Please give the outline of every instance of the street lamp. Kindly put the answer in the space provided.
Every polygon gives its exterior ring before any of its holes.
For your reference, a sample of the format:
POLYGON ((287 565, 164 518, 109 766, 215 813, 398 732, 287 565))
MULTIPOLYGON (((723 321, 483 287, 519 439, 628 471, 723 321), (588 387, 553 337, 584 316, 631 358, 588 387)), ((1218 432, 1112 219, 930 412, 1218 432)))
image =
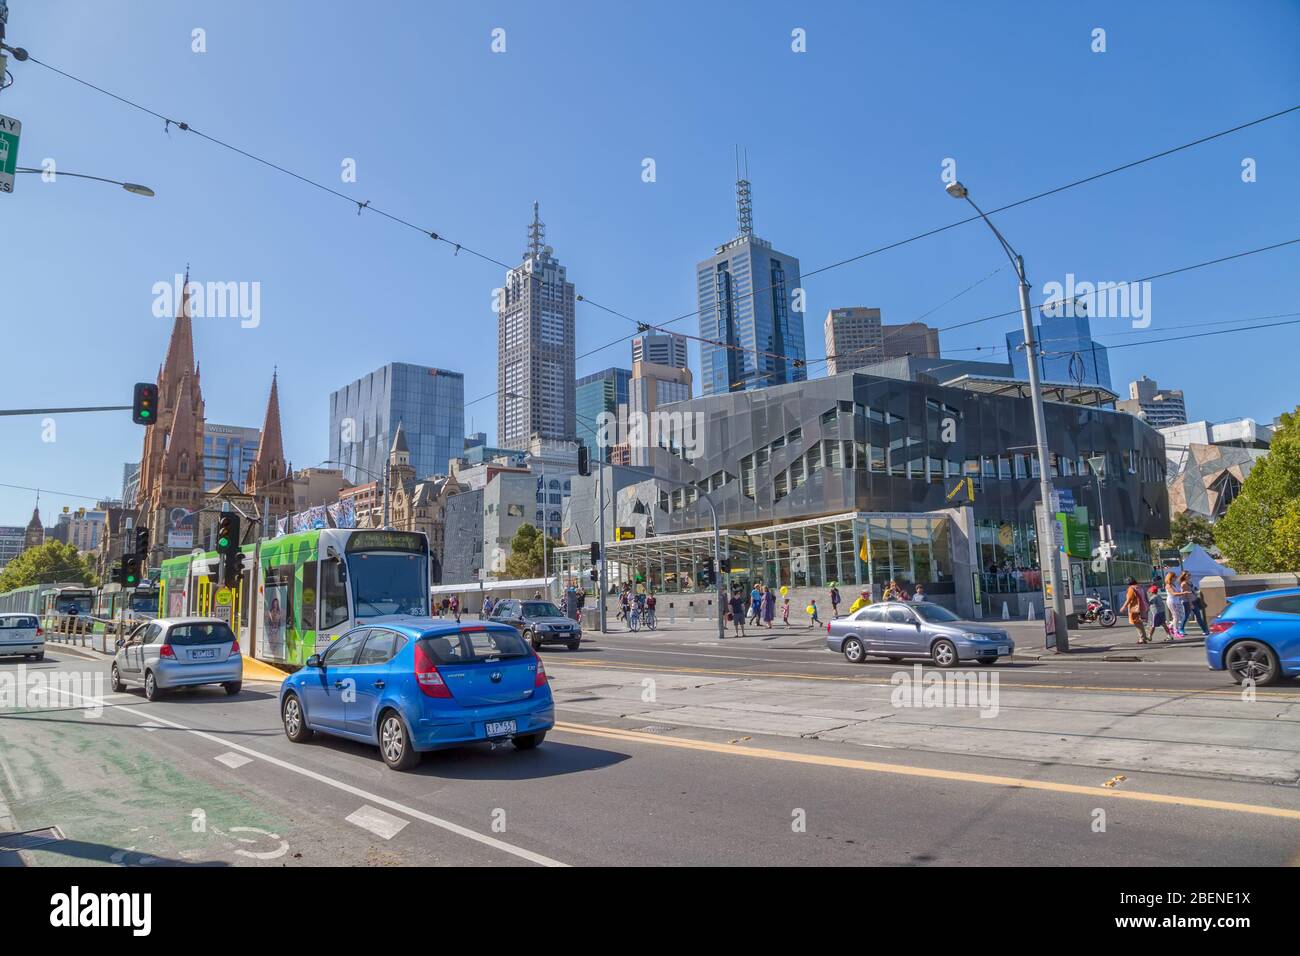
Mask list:
POLYGON ((1104 503, 1102 495, 1102 479, 1105 473, 1106 458, 1101 455, 1088 458, 1089 467, 1094 476, 1097 494, 1099 515, 1099 549, 1104 562, 1107 586, 1107 598, 1114 606, 1114 599, 1113 586, 1110 573, 1111 541, 1108 535, 1104 512, 1104 503))
POLYGON ((1015 268, 1019 281, 1019 293, 1025 342, 1026 360, 1032 403, 1039 472, 1043 524, 1038 532, 1039 562, 1044 578, 1044 590, 1053 610, 1057 652, 1069 652, 1069 640, 1063 587, 1066 580, 1062 573, 1059 550, 1055 546, 1052 530, 1050 460, 1046 433, 1045 416, 1039 374, 1030 303, 1030 289, 1022 258, 971 198, 966 187, 957 180, 945 186, 947 193, 955 199, 967 201, 992 231, 1015 268))
MULTIPOLYGON (((60 171, 52 175, 88 179, 120 186, 125 190, 133 194, 150 198, 156 195, 153 189, 143 185, 127 182, 122 182, 95 176, 60 171)), ((17 167, 15 173, 45 173, 44 169, 25 167, 17 167)))

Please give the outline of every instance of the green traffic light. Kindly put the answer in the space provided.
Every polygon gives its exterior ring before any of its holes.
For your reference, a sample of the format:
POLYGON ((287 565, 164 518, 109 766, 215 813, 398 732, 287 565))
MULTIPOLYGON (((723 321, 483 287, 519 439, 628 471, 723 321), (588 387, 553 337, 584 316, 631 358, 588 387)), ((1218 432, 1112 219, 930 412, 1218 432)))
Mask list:
POLYGON ((223 548, 227 547, 229 543, 228 538, 223 537, 218 540, 219 546, 223 548))
POLYGON ((142 409, 139 413, 141 417, 146 418, 150 416, 150 412, 146 409, 142 409))

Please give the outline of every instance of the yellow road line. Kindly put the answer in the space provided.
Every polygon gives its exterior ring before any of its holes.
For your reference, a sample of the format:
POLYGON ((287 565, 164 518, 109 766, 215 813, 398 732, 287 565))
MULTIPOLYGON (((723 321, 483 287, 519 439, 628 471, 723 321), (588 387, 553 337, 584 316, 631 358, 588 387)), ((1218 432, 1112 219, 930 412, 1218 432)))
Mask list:
MULTIPOLYGON (((889 678, 865 676, 859 677, 838 676, 752 670, 730 670, 719 668, 698 668, 670 665, 640 664, 633 662, 566 661, 548 664, 548 667, 579 667, 647 671, 755 678, 763 677, 867 684, 888 686, 891 682, 889 678)), ((999 686, 1026 689, 1065 690, 1130 693, 1146 693, 1162 695, 1213 695, 1234 698, 1240 698, 1240 691, 1209 689, 1074 685, 1007 681, 999 676, 999 686)), ((1255 697, 1300 703, 1300 696, 1257 690, 1255 697)), ((913 665, 899 665, 909 670, 913 665)))
POLYGON ((1260 815, 1300 821, 1300 810, 1166 794, 1117 790, 1100 786, 1088 786, 995 775, 945 770, 856 759, 798 753, 764 748, 742 746, 566 722, 556 722, 555 729, 564 732, 624 742, 632 742, 737 756, 893 775, 1106 798, 1260 815))

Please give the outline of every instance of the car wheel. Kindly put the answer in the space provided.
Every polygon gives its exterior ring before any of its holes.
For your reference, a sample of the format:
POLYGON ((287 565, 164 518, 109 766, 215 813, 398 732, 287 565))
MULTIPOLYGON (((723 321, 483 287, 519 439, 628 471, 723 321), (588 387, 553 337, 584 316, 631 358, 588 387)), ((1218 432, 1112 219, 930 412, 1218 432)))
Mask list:
POLYGON ((242 681, 233 681, 222 684, 228 695, 233 696, 239 693, 242 688, 242 681))
POLYGON ((300 701, 296 694, 291 693, 286 696, 282 708, 282 721, 287 738, 292 742, 297 743, 305 742, 313 736, 313 732, 306 724, 300 701))
POLYGON ((157 699, 159 692, 153 672, 151 670, 145 672, 144 687, 145 698, 149 701, 153 701, 157 699))
POLYGON ((853 638, 847 638, 843 643, 842 648, 842 652, 848 662, 854 664, 863 663, 866 657, 864 647, 859 639, 853 638))
POLYGON ((385 763, 392 769, 399 771, 411 770, 419 761, 420 753, 414 749, 404 722, 396 711, 387 710, 380 721, 379 735, 380 751, 385 763))
POLYGON ((43 661, 44 657, 44 651, 35 655, 34 658, 37 662, 43 661))
POLYGON ((1229 649, 1225 658, 1225 666, 1234 681, 1239 684, 1250 678, 1258 686, 1265 686, 1276 682, 1279 676, 1280 670, 1277 656, 1268 645, 1252 640, 1243 640, 1235 644, 1229 649))
POLYGON ((526 630, 524 633, 524 639, 528 641, 535 650, 540 650, 542 646, 542 642, 540 636, 536 633, 530 630, 526 630))
POLYGON ((111 668, 110 673, 110 688, 115 693, 123 691, 125 686, 120 677, 118 666, 114 663, 111 668))
POLYGON ((532 734, 517 736, 512 739, 512 743, 517 749, 524 750, 536 749, 544 740, 546 736, 546 731, 540 731, 532 734))
POLYGON ((580 646, 580 641, 575 640, 568 644, 568 649, 571 651, 575 651, 579 650, 580 646))
POLYGON ((940 639, 933 645, 931 653, 933 662, 940 668, 949 668, 955 666, 958 662, 958 655, 954 644, 946 639, 940 639))
POLYGON ((977 659, 980 664, 988 666, 989 665, 995 665, 997 661, 997 656, 982 656, 977 659))

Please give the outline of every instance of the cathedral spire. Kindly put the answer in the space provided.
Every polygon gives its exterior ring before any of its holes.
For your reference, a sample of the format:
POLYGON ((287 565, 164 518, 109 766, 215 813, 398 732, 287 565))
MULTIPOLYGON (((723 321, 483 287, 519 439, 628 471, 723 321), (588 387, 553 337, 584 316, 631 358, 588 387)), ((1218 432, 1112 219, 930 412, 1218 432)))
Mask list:
MULTIPOLYGON (((282 480, 288 473, 283 450, 280 411, 278 395, 278 371, 274 371, 257 452, 249 471, 247 492, 251 494, 266 493, 287 503, 291 496, 288 483, 282 480)), ((282 506, 271 509, 277 512, 284 510, 282 506)))

